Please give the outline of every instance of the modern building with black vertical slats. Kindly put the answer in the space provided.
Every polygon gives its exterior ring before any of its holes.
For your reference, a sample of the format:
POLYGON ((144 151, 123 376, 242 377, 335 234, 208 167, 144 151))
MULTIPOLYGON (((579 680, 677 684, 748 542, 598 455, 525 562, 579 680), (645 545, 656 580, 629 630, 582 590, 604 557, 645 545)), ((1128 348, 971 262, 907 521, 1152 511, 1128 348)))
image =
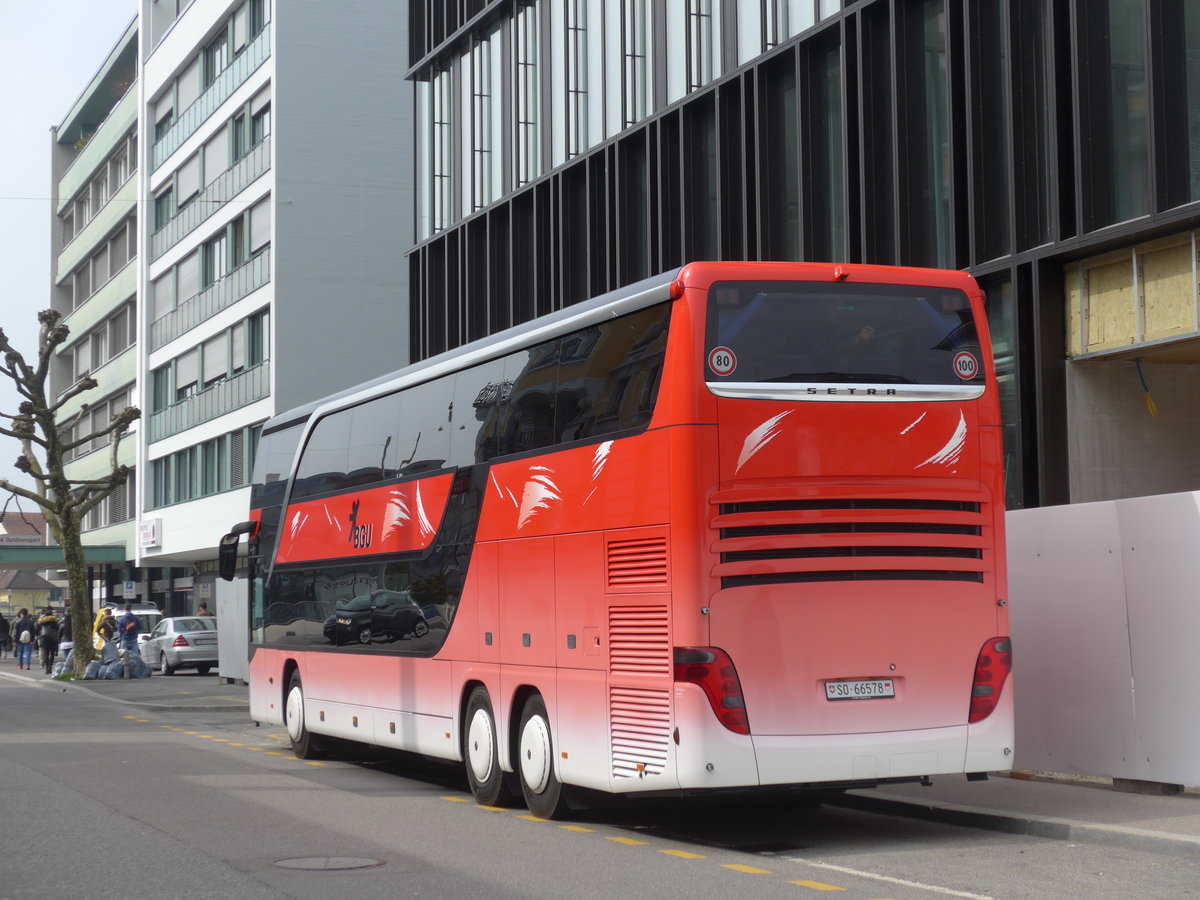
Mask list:
POLYGON ((407 257, 411 287, 411 357, 416 360, 698 258, 826 260, 959 268, 974 274, 985 288, 1001 382, 1010 509, 1200 489, 1196 449, 1200 429, 1200 305, 1196 299, 1200 224, 1200 2, 1168 0, 412 0, 409 15, 409 78, 416 84, 416 244, 407 257), (1157 414, 1148 428, 1151 391, 1157 414))

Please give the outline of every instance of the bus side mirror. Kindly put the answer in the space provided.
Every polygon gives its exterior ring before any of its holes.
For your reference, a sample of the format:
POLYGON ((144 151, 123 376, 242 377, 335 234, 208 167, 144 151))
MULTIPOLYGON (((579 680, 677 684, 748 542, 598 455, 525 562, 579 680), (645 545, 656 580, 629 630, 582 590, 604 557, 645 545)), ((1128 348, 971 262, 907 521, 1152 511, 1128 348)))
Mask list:
POLYGON ((218 573, 223 580, 232 581, 236 570, 238 547, 241 534, 253 534, 256 529, 256 523, 252 521, 246 521, 238 524, 228 533, 221 538, 218 549, 218 573))

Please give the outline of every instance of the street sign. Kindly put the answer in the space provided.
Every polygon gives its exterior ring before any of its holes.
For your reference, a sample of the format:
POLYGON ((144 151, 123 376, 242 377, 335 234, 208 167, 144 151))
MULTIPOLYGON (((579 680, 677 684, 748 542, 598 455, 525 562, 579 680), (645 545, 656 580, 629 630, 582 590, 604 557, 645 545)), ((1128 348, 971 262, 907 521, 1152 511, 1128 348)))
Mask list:
POLYGON ((130 580, 124 581, 122 597, 127 600, 131 600, 136 598, 136 582, 130 580))

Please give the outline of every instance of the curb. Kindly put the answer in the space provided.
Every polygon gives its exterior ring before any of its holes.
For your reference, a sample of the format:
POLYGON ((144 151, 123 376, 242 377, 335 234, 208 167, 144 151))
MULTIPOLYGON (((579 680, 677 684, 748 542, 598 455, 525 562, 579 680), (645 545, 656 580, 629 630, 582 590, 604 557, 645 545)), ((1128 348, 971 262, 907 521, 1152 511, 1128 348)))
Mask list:
POLYGON ((1088 842, 1161 853, 1200 857, 1200 838, 1143 829, 1098 824, 1062 818, 1007 812, 948 803, 933 804, 884 795, 872 796, 851 792, 827 801, 830 805, 846 807, 862 811, 1013 834, 1030 835, 1049 839, 1088 842))

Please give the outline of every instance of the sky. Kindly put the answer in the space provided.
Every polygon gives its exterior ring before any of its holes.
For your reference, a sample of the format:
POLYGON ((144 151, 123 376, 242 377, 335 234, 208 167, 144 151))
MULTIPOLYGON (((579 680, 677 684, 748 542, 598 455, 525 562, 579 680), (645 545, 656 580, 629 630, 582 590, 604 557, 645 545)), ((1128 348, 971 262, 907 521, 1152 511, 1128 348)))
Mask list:
MULTIPOLYGON (((37 312, 50 306, 50 239, 52 212, 50 198, 50 128, 59 125, 136 15, 138 0, 0 0, 0 110, 4 136, 0 147, 0 327, 27 360, 36 360, 37 312)), ((15 470, 13 463, 21 450, 16 440, 0 434, 0 476, 30 488, 33 481, 15 470)), ((10 380, 0 374, 0 412, 15 413, 20 400, 10 380)), ((9 495, 0 491, 0 507, 9 495)))

